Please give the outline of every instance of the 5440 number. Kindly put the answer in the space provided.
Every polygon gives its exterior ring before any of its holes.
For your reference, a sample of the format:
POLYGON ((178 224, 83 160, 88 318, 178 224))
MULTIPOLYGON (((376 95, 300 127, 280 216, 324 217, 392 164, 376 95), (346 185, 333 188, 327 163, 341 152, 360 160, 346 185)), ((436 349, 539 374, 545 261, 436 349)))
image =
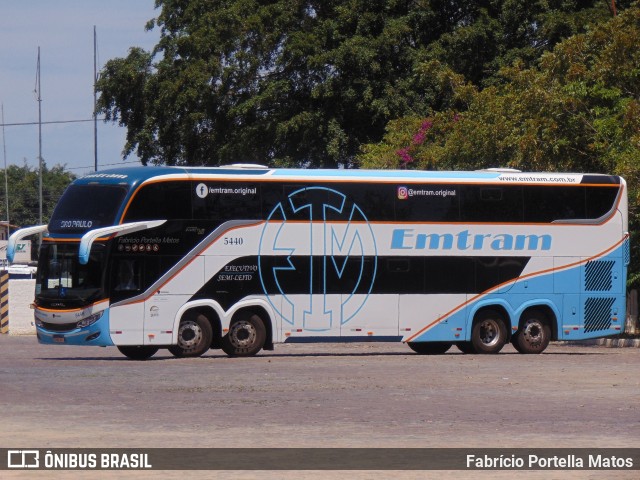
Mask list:
POLYGON ((224 245, 239 246, 243 244, 243 238, 241 237, 224 237, 223 242, 224 245))

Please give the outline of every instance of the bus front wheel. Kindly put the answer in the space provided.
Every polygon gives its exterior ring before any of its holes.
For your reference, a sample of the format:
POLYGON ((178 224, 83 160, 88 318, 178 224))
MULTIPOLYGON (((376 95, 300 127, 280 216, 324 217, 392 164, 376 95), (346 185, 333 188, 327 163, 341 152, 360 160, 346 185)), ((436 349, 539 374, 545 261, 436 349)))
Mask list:
POLYGON ((124 355, 128 358, 132 360, 146 360, 152 356, 158 351, 158 347, 152 346, 117 346, 118 350, 124 355))
POLYGON ((241 316, 231 322, 228 333, 222 339, 222 350, 228 355, 234 357, 243 357, 255 355, 263 348, 266 338, 266 329, 262 319, 256 314, 250 313, 241 316))
POLYGON ((459 351, 465 354, 474 354, 477 352, 476 351, 472 343, 473 342, 459 342, 455 344, 459 351))
POLYGON ((408 342, 408 346, 415 352, 419 354, 426 355, 435 355, 444 354, 452 345, 452 343, 446 342, 408 342))
POLYGON ((188 315, 182 318, 179 324, 177 345, 169 346, 169 350, 175 357, 197 357, 203 355, 211 346, 213 336, 213 332, 211 324, 206 316, 200 313, 196 315, 188 315))
POLYGON ((485 310, 480 313, 474 323, 471 335, 471 343, 477 353, 486 354, 497 354, 503 347, 507 340, 507 330, 505 325, 503 316, 495 310, 485 310))

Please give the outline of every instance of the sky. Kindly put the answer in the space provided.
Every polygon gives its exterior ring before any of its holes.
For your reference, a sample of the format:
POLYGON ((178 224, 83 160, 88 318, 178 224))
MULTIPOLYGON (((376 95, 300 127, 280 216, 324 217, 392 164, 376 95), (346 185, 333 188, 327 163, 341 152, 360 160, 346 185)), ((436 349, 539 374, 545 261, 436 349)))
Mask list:
MULTIPOLYGON (((42 122, 81 120, 91 120, 93 112, 93 83, 94 61, 93 30, 95 25, 97 36, 97 54, 98 72, 109 59, 127 56, 129 48, 137 46, 150 51, 159 40, 159 30, 145 31, 145 24, 160 13, 154 8, 155 0, 0 0, 0 99, 4 112, 4 139, 0 130, 0 169, 4 168, 5 152, 7 165, 24 165, 25 160, 32 169, 38 166, 38 101, 35 93, 38 50, 40 46, 40 65, 42 122), (35 121, 35 125, 6 125, 35 121)), ((59 165, 78 176, 94 171, 94 130, 93 121, 78 123, 42 124, 42 156, 48 168, 59 165)), ((133 154, 123 160, 122 153, 125 142, 126 129, 115 124, 98 121, 98 169, 139 165, 139 159, 133 154)))

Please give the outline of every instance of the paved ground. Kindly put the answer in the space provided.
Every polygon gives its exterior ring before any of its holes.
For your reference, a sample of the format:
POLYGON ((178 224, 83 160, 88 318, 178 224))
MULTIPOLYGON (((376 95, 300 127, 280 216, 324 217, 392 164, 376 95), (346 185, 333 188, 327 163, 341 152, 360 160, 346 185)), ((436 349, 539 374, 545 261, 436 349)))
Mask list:
MULTIPOLYGON (((454 350, 443 356, 416 356, 405 345, 392 343, 276 345, 276 350, 250 358, 229 359, 217 350, 197 359, 176 359, 162 351, 146 363, 127 360, 114 348, 51 346, 38 345, 34 336, 0 336, 0 448, 119 447, 577 447, 640 447, 640 349, 552 345, 540 356, 520 356, 509 346, 496 356, 464 355, 454 350)), ((241 472, 227 478, 265 478, 257 473, 241 472)), ((532 472, 526 478, 549 478, 549 472, 532 472)), ((495 472, 477 472, 473 477, 496 478, 495 472)), ((306 473, 303 477, 324 478, 328 473, 306 473)), ((409 471, 405 478, 428 478, 409 471)), ((121 478, 122 474, 111 476, 104 471, 99 478, 121 478)), ((568 474, 572 478, 586 478, 585 472, 568 474)), ((372 472, 364 472, 362 478, 372 478, 372 472)), ((452 472, 450 478, 460 478, 460 472, 452 472)), ((634 478, 621 472, 617 478, 634 478)), ((270 478, 284 477, 281 472, 270 478)))

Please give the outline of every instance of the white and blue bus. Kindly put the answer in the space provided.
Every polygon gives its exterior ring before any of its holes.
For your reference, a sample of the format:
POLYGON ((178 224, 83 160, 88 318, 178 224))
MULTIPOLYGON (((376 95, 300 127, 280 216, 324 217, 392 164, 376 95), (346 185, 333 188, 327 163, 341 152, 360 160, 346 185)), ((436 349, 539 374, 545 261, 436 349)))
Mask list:
POLYGON ((622 177, 594 174, 523 173, 505 170, 455 172, 273 169, 253 164, 211 168, 143 167, 96 172, 74 181, 60 199, 48 224, 14 232, 8 250, 24 236, 42 232, 34 305, 38 340, 46 344, 116 346, 127 358, 146 359, 165 347, 176 357, 198 356, 216 347, 233 356, 250 356, 279 342, 310 341, 403 341, 419 354, 441 354, 455 344, 464 353, 498 353, 508 341, 521 353, 541 353, 551 340, 571 341, 619 334, 624 330, 627 267, 629 263, 627 189, 622 177))

